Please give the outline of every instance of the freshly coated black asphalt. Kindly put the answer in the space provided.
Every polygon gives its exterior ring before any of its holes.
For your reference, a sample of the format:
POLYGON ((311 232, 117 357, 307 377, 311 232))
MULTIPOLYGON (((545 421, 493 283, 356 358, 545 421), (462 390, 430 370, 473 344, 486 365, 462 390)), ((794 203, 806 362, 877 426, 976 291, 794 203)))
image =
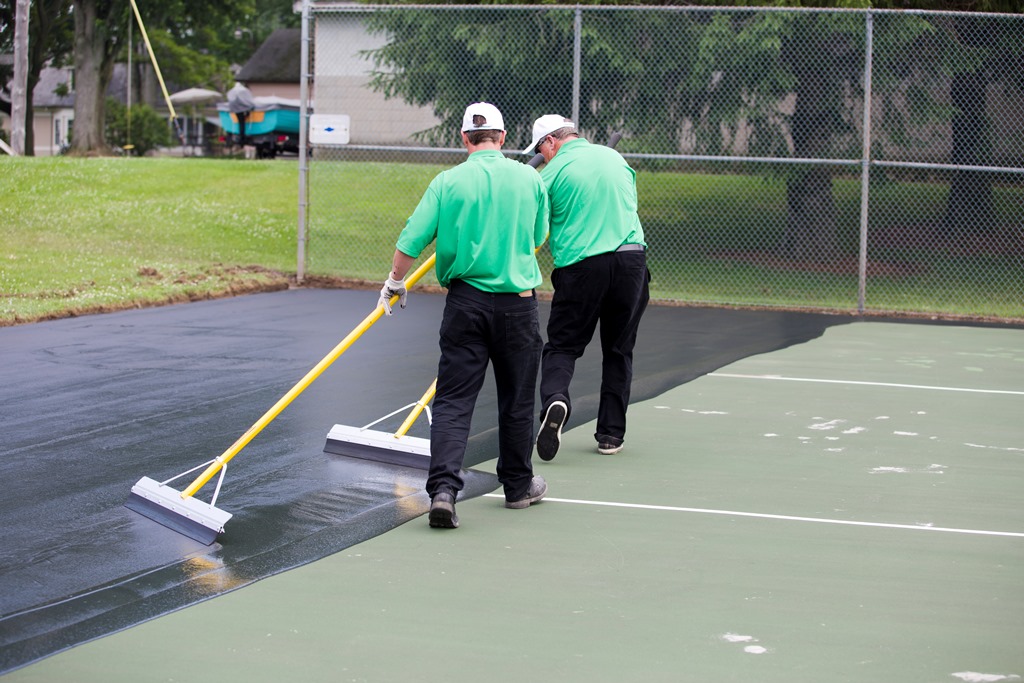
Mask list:
MULTIPOLYGON (((378 322, 230 463, 217 506, 234 514, 222 536, 208 548, 123 507, 132 486, 142 475, 164 480, 218 456, 374 309, 375 291, 298 290, 0 328, 0 402, 4 407, 0 443, 0 672, 320 558, 392 529, 427 511, 423 471, 324 454, 326 434, 335 423, 362 426, 419 398, 436 374, 442 295, 411 294, 408 308, 378 322)), ((634 401, 649 398, 741 358, 809 340, 850 318, 786 312, 650 307, 642 323, 635 361, 634 401)), ((482 391, 474 419, 467 468, 495 457, 496 420, 493 384, 482 391)), ((596 342, 577 366, 572 422, 581 423, 596 417, 600 353, 596 342)), ((498 488, 493 474, 468 471, 466 496, 480 495, 498 488)), ((428 436, 423 416, 410 434, 428 436)), ((208 500, 213 482, 197 496, 208 500)), ((397 428, 401 416, 379 428, 397 428)), ((195 474, 176 482, 183 489, 195 474)))

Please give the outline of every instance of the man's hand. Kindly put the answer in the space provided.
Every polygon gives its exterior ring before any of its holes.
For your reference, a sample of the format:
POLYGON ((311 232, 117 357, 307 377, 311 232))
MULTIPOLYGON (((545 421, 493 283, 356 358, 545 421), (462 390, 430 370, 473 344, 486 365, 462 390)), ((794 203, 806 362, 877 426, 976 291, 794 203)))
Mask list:
POLYGON ((392 311, 390 301, 395 296, 399 296, 399 304, 404 310, 407 302, 407 291, 404 280, 394 280, 389 276, 381 290, 381 296, 379 304, 384 310, 385 314, 389 316, 392 315, 392 311))

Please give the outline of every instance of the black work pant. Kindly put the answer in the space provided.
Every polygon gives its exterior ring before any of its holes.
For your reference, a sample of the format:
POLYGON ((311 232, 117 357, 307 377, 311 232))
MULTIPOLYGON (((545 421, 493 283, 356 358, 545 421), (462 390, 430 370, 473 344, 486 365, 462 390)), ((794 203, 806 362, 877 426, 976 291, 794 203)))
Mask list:
POLYGON ((640 320, 649 300, 649 277, 645 251, 625 251, 601 254, 553 271, 551 276, 554 292, 547 330, 548 342, 544 345, 541 373, 541 416, 553 401, 562 400, 571 409, 569 388, 574 372, 576 360, 581 357, 592 339, 599 321, 602 353, 602 373, 596 441, 618 445, 623 443, 626 427, 626 412, 630 397, 633 353, 640 320))
POLYGON ((533 450, 535 395, 542 343, 535 293, 526 296, 487 293, 461 281, 453 281, 450 285, 440 330, 440 358, 430 437, 431 461, 425 489, 431 497, 442 490, 455 494, 464 487, 461 474, 475 403, 485 378, 488 362, 493 365, 499 415, 499 448, 496 471, 508 501, 525 497, 533 476, 531 459, 533 450))

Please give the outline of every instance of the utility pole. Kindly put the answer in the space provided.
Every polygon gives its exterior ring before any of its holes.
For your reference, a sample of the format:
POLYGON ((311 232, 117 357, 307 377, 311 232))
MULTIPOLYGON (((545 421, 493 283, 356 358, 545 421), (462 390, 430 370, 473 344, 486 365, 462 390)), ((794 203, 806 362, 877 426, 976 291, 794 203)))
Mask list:
POLYGON ((26 121, 27 108, 27 93, 29 49, 29 22, 30 0, 17 0, 15 16, 14 68, 12 88, 12 115, 11 146, 15 155, 21 156, 25 155, 26 126, 32 123, 26 121))

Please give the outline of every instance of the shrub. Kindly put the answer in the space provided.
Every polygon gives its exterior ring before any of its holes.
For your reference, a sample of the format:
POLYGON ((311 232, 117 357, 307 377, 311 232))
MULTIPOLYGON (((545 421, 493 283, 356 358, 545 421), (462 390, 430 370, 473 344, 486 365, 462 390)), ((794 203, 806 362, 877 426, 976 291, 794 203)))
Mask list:
POLYGON ((132 145, 131 154, 141 156, 158 147, 171 144, 172 138, 168 122, 152 108, 143 104, 133 105, 130 112, 130 135, 129 131, 129 112, 126 106, 113 99, 108 99, 106 105, 106 136, 108 143, 122 151, 126 145, 132 145))

